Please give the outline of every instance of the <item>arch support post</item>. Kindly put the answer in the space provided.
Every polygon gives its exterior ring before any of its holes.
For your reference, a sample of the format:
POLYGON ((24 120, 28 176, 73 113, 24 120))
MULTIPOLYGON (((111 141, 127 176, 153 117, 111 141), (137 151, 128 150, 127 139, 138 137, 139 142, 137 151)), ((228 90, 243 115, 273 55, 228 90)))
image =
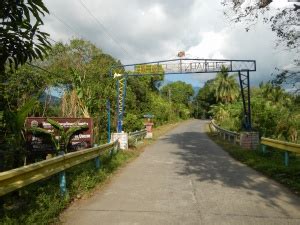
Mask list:
POLYGON ((244 122, 244 127, 247 131, 251 131, 252 130, 251 113, 251 102, 250 91, 250 87, 249 70, 244 70, 246 71, 238 71, 239 81, 242 99, 243 105, 243 111, 244 117, 243 124, 244 122))

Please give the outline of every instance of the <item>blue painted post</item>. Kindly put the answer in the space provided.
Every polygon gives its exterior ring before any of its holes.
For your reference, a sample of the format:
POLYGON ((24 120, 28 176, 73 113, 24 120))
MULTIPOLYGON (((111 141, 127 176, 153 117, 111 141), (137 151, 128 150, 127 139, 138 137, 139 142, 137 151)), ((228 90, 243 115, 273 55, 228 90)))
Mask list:
MULTIPOLYGON (((59 174, 59 183, 61 195, 65 195, 67 190, 66 187, 66 175, 65 171, 61 171, 59 174)), ((64 153, 62 150, 60 153, 59 151, 59 155, 63 157, 64 153)))
POLYGON ((59 173, 59 175, 60 189, 61 195, 65 195, 66 191, 66 176, 65 171, 63 171, 59 173))
POLYGON ((99 156, 95 158, 95 162, 96 168, 98 171, 100 169, 101 165, 100 157, 99 156))
POLYGON ((110 113, 110 102, 107 98, 107 106, 106 104, 107 108, 106 106, 107 110, 107 114, 108 120, 107 129, 108 139, 107 137, 108 143, 110 143, 111 135, 111 128, 110 113))
POLYGON ((266 146, 265 145, 261 145, 261 149, 263 154, 267 153, 266 152, 266 146))
MULTIPOLYGON (((95 159, 95 165, 97 170, 99 170, 101 166, 100 156, 97 156, 95 159)), ((94 147, 97 147, 99 145, 95 144, 94 143, 94 147)))
POLYGON ((288 166, 289 162, 289 152, 287 151, 286 150, 284 155, 285 157, 285 161, 284 159, 285 166, 288 166))

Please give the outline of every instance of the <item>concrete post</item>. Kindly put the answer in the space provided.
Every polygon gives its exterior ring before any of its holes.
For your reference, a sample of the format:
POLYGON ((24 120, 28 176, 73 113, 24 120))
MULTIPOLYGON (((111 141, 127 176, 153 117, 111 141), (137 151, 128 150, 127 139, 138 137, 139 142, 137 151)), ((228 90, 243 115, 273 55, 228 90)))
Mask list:
POLYGON ((259 145, 259 133, 257 132, 241 132, 240 135, 240 145, 242 148, 249 149, 256 149, 259 145))

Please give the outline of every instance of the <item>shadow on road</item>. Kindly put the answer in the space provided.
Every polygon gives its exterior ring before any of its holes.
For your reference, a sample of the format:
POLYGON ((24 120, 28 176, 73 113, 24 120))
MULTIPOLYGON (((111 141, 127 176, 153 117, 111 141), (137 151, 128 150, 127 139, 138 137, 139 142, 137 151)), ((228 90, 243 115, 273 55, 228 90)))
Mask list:
POLYGON ((196 182, 208 182, 213 184, 217 184, 239 190, 243 190, 249 195, 257 195, 264 199, 268 206, 273 208, 276 207, 284 215, 288 216, 289 214, 287 210, 281 207, 278 203, 279 198, 289 203, 299 207, 300 205, 300 201, 298 197, 287 193, 279 184, 279 186, 265 178, 246 166, 239 163, 233 159, 217 145, 207 137, 206 133, 196 132, 185 132, 178 134, 170 134, 163 139, 171 144, 177 144, 179 149, 172 151, 172 154, 175 154, 183 165, 176 168, 178 174, 188 176, 193 176, 196 182))

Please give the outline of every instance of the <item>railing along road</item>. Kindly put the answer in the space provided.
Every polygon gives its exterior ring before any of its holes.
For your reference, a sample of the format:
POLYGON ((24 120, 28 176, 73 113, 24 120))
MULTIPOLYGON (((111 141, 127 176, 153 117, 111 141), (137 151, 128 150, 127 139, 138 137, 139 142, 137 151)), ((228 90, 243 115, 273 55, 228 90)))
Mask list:
POLYGON ((118 143, 117 141, 112 143, 106 144, 96 147, 66 154, 49 159, 11 170, 0 173, 0 196, 4 195, 8 193, 21 188, 57 173, 62 173, 60 177, 60 183, 61 191, 66 192, 65 175, 64 171, 69 168, 87 161, 92 159, 96 159, 96 167, 98 170, 100 166, 99 157, 102 154, 107 150, 117 149, 118 143))

